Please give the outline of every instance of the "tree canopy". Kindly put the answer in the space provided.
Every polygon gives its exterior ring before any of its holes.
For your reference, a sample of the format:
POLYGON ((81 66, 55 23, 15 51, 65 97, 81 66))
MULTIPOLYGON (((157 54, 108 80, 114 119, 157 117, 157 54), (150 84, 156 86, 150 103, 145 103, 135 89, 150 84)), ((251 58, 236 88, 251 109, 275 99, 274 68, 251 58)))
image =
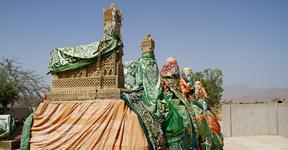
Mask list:
POLYGON ((203 85, 208 95, 208 97, 207 101, 209 106, 213 107, 216 105, 220 104, 220 101, 222 97, 223 87, 222 89, 223 79, 223 75, 221 70, 217 69, 206 69, 202 72, 197 72, 193 73, 193 82, 198 81, 200 81, 203 85))
POLYGON ((40 99, 41 95, 41 91, 42 93, 47 87, 42 76, 41 76, 34 71, 30 70, 26 70, 22 68, 16 60, 16 59, 1 58, 0 61, 0 103, 4 108, 4 110, 7 109, 7 105, 9 104, 13 105, 15 102, 22 101, 27 101, 31 100, 31 98, 39 97, 40 99))

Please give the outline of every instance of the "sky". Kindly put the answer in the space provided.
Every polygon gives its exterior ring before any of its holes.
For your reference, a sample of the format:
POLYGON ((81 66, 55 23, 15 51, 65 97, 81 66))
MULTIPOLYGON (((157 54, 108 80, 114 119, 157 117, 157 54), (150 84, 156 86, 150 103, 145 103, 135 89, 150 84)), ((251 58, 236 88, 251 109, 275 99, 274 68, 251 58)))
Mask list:
POLYGON ((159 68, 169 56, 175 57, 178 61, 180 67, 192 67, 194 72, 203 70, 207 68, 219 69, 223 71, 224 86, 244 84, 256 88, 288 88, 288 0, 205 0, 201 1, 197 0, 166 1, 144 0, 146 1, 132 0, 122 1, 78 0, 0 0, 0 57, 17 58, 18 62, 26 69, 34 70, 49 80, 50 76, 46 74, 48 70, 50 51, 55 48, 66 47, 89 43, 101 40, 103 33, 103 9, 107 7, 112 3, 116 4, 123 14, 122 29, 122 39, 124 43, 124 60, 134 60, 140 57, 140 43, 144 36, 149 32, 155 41, 155 52, 159 68))

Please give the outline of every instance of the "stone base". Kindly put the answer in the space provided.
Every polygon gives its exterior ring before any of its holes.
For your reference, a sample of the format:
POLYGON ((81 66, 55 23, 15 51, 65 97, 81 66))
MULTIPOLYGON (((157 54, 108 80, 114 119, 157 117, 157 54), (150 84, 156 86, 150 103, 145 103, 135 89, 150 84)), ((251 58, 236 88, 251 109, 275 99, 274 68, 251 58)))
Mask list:
POLYGON ((9 150, 20 149, 20 141, 18 140, 19 141, 13 140, 6 140, 4 141, 0 141, 0 150, 9 150))

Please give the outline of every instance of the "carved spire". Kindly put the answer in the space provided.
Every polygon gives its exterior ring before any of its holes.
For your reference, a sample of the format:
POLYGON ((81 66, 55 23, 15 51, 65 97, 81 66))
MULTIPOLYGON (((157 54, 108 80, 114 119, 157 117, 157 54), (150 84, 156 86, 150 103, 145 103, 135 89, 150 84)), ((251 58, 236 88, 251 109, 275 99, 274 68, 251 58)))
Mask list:
POLYGON ((154 47, 155 43, 153 39, 150 34, 147 34, 144 38, 141 43, 141 50, 143 54, 143 52, 154 51, 155 45, 154 47))
POLYGON ((116 33, 119 37, 121 36, 120 29, 121 25, 122 15, 120 11, 114 3, 112 3, 109 7, 103 10, 104 20, 104 31, 107 32, 107 31, 116 33))

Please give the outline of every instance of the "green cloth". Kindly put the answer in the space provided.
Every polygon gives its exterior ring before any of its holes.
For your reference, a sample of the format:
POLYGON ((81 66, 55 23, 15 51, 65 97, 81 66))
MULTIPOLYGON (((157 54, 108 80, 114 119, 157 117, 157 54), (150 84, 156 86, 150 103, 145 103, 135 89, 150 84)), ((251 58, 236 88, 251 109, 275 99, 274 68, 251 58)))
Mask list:
POLYGON ((185 106, 183 105, 179 99, 170 99, 172 100, 167 100, 171 105, 180 115, 183 120, 183 127, 187 128, 192 126, 191 124, 191 120, 189 116, 189 114, 186 110, 185 106))
POLYGON ((104 56, 110 54, 114 51, 119 47, 123 45, 121 39, 113 32, 110 33, 104 32, 104 39, 101 41, 85 45, 81 45, 72 47, 62 48, 55 48, 50 54, 51 59, 49 65, 49 73, 56 73, 71 70, 78 69, 96 62, 95 61, 95 58, 104 56))
POLYGON ((224 146, 222 142, 222 137, 223 139, 222 133, 220 136, 216 133, 212 133, 211 136, 211 140, 213 144, 214 148, 214 149, 219 150, 223 150, 223 146, 224 146))
POLYGON ((148 142, 149 148, 151 150, 155 149, 156 150, 162 150, 164 149, 163 138, 163 132, 159 123, 155 121, 152 115, 148 112, 140 101, 141 97, 138 97, 138 95, 130 95, 128 94, 124 93, 121 95, 121 99, 124 100, 127 105, 137 116, 142 127, 146 138, 148 142))
POLYGON ((190 149, 190 148, 192 145, 191 141, 192 141, 191 137, 188 132, 187 128, 192 128, 191 120, 189 116, 189 114, 186 110, 184 105, 182 105, 180 100, 178 99, 170 99, 172 100, 167 100, 167 101, 171 108, 170 107, 170 112, 175 111, 174 113, 169 113, 172 114, 179 114, 178 120, 172 120, 168 117, 166 123, 165 121, 165 125, 167 125, 167 128, 165 134, 167 138, 167 140, 168 146, 167 144, 168 149, 190 149), (178 124, 178 122, 183 122, 180 124, 178 124), (179 147, 178 148, 175 146, 179 145, 179 147), (172 130, 173 132, 169 131, 172 130), (178 140, 174 140, 177 139, 178 137, 178 140))
POLYGON ((181 88, 180 87, 180 78, 179 67, 175 58, 168 58, 166 62, 161 71, 161 82, 164 89, 163 90, 164 99, 173 105, 173 106, 181 116, 183 119, 184 126, 189 136, 187 136, 189 141, 185 142, 185 145, 190 145, 194 149, 199 149, 199 147, 198 143, 202 143, 198 141, 197 126, 195 122, 194 124, 193 118, 195 118, 195 115, 194 110, 189 107, 189 102, 186 97, 185 97, 181 88))
MULTIPOLYGON (((208 116, 207 115, 214 117, 214 120, 217 121, 216 117, 212 110, 209 108, 205 99, 201 98, 195 93, 193 92, 195 91, 194 86, 192 82, 193 80, 193 76, 192 69, 190 68, 191 70, 187 72, 186 73, 183 69, 182 73, 182 77, 186 83, 190 88, 191 92, 186 96, 189 97, 193 95, 189 95, 192 94, 194 94, 193 98, 194 97, 196 97, 196 99, 191 99, 190 102, 190 107, 192 107, 196 113, 195 112, 195 117, 199 117, 202 115, 208 116)), ((210 129, 209 123, 207 119, 204 120, 200 121, 194 121, 196 122, 199 129, 198 132, 200 133, 199 135, 203 140, 203 136, 204 138, 208 138, 212 145, 211 146, 207 145, 204 145, 210 148, 219 150, 223 149, 223 136, 221 132, 219 133, 221 134, 213 132, 211 128, 210 129), (206 131, 202 129, 206 129, 209 126, 209 132, 204 132, 206 131), (210 134, 209 139, 207 133, 209 133, 210 131, 210 134), (207 125, 208 122, 208 126, 207 125)))
MULTIPOLYGON (((204 116, 204 118, 196 121, 196 122, 198 129, 198 133, 199 135, 203 140, 208 139, 209 139, 211 132, 209 125, 204 112, 203 112, 201 108, 198 107, 198 106, 191 103, 190 106, 194 111, 195 112, 195 116, 196 118, 199 117, 204 116)), ((195 119, 194 117, 193 119, 195 119)))
POLYGON ((124 62, 124 72, 125 76, 124 80, 125 80, 124 84, 126 89, 130 90, 130 91, 138 93, 142 98, 141 100, 147 109, 154 114, 156 118, 162 121, 163 121, 163 116, 166 116, 157 108, 161 105, 158 100, 159 94, 161 93, 159 72, 156 59, 155 58, 153 51, 149 51, 151 52, 142 53, 141 58, 135 61, 124 62))
POLYGON ((31 113, 26 119, 24 123, 24 125, 22 131, 21 138, 21 142, 20 149, 23 150, 29 150, 30 144, 31 133, 31 129, 33 122, 33 118, 35 111, 31 113))
POLYGON ((185 106, 185 105, 182 100, 177 97, 172 91, 166 91, 162 93, 164 99, 170 104, 171 104, 172 108, 176 110, 177 114, 178 112, 179 114, 183 120, 182 122, 185 136, 184 136, 185 138, 181 140, 181 145, 186 146, 186 148, 182 147, 185 149, 188 149, 192 147, 194 149, 199 149, 198 143, 197 134, 196 130, 198 126, 193 122, 193 118, 195 118, 194 112, 191 108, 189 111, 189 107, 185 106))
MULTIPOLYGON (((199 131, 202 136, 208 138, 208 136, 209 136, 210 141, 211 141, 212 145, 213 148, 218 150, 222 150, 224 145, 223 142, 223 137, 222 133, 219 134, 214 132, 210 129, 208 121, 203 120, 199 122, 197 122, 199 126, 199 131), (203 129, 207 128, 206 123, 207 121, 208 125, 210 134, 208 135, 207 134, 203 129)), ((196 116, 209 114, 211 116, 214 118, 216 117, 214 112, 209 108, 205 100, 205 99, 200 98, 198 99, 193 99, 190 104, 192 107, 193 105, 193 109, 196 110, 196 116)))
POLYGON ((173 107, 174 103, 167 101, 163 96, 162 87, 160 83, 160 76, 156 60, 154 55, 152 51, 148 52, 142 53, 141 58, 135 61, 125 62, 124 65, 125 83, 125 87, 132 92, 132 95, 137 95, 141 97, 139 101, 143 104, 146 109, 154 116, 156 121, 157 121, 162 125, 162 129, 165 135, 166 139, 166 144, 167 148, 172 150, 177 149, 190 149, 191 144, 192 142, 190 136, 185 128, 185 124, 189 124, 190 121, 188 115, 182 116, 182 113, 188 113, 182 110, 177 110, 178 107, 173 107))
POLYGON ((176 136, 181 136, 183 134, 185 125, 184 124, 186 123, 182 123, 187 120, 185 120, 181 117, 181 113, 175 109, 171 103, 168 103, 168 105, 169 113, 163 125, 163 127, 165 130, 165 134, 169 144, 169 138, 178 137, 176 136))

